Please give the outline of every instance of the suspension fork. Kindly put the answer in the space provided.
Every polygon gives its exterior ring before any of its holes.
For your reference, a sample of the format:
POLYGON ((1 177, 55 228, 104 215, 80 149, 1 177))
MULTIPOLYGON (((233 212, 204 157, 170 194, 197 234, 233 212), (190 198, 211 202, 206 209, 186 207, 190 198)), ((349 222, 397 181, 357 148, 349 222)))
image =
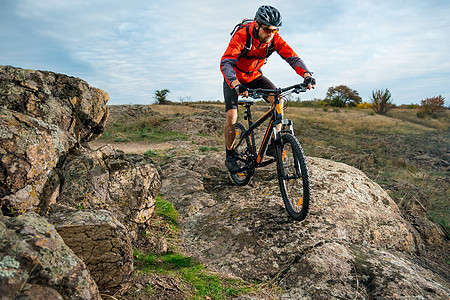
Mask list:
POLYGON ((282 125, 278 124, 282 124, 283 118, 283 111, 281 101, 281 95, 277 93, 274 97, 275 98, 274 103, 275 109, 273 109, 273 115, 274 125, 273 123, 274 128, 273 131, 275 140, 278 141, 281 135, 282 125), (280 126, 280 130, 278 130, 279 125, 280 126))

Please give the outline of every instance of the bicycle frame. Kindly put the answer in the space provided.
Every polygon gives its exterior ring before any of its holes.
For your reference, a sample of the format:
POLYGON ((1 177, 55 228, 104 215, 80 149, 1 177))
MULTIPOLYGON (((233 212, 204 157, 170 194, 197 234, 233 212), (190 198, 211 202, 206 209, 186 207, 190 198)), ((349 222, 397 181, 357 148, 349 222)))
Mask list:
MULTIPOLYGON (((281 132, 277 132, 277 125, 281 124, 289 126, 289 130, 287 131, 294 135, 292 121, 288 119, 283 119, 282 108, 280 100, 280 96, 289 91, 297 93, 306 91, 305 87, 301 84, 297 84, 283 89, 279 89, 271 90, 263 89, 249 90, 250 97, 255 98, 261 98, 264 96, 273 95, 275 100, 271 108, 255 122, 253 122, 250 107, 256 103, 253 101, 242 99, 238 100, 238 104, 242 105, 247 109, 244 113, 244 119, 247 119, 248 123, 248 129, 243 132, 239 140, 233 144, 233 150, 240 145, 244 139, 250 136, 251 146, 251 153, 250 157, 252 160, 252 168, 264 167, 276 161, 273 159, 263 162, 264 155, 268 147, 270 138, 274 134, 276 143, 279 140, 281 132), (256 145, 253 131, 265 122, 265 121, 270 118, 269 124, 265 132, 263 140, 258 152, 256 150, 256 145)), ((248 167, 244 167, 243 169, 248 169, 248 167)), ((243 161, 240 157, 239 159, 243 161)))

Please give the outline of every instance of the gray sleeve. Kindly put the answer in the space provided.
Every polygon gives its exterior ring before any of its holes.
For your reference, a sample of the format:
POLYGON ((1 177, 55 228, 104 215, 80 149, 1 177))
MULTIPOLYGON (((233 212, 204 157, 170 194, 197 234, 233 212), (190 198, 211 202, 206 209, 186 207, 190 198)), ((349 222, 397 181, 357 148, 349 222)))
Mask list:
POLYGON ((311 73, 308 69, 306 65, 300 57, 294 56, 287 58, 281 57, 295 70, 297 70, 297 67, 299 67, 304 70, 308 73, 311 73))
POLYGON ((236 66, 237 60, 235 59, 225 59, 221 61, 221 70, 223 74, 223 75, 230 86, 230 83, 237 79, 236 76, 236 75, 234 68, 235 64, 236 66))

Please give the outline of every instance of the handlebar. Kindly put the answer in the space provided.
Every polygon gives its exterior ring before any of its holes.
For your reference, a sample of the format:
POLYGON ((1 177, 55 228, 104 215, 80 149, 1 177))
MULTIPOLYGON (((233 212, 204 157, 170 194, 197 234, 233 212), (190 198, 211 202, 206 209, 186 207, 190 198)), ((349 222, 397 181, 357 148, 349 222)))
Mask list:
POLYGON ((297 84, 283 88, 271 89, 248 89, 249 97, 254 98, 252 99, 262 98, 265 96, 269 96, 270 94, 281 95, 288 95, 286 94, 305 92, 307 91, 307 85, 300 83, 301 84, 297 84))

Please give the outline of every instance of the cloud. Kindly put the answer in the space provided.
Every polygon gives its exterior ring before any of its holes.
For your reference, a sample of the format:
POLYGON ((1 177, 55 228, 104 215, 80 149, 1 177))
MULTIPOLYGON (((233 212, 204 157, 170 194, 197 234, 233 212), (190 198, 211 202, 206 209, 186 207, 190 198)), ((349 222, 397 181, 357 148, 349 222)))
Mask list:
MULTIPOLYGON (((330 16, 331 22, 325 22, 315 31, 304 33, 300 32, 292 35, 293 47, 297 46, 296 41, 308 41, 304 54, 313 65, 318 67, 317 72, 321 74, 322 81, 326 87, 339 84, 346 84, 358 90, 363 90, 363 97, 370 95, 370 90, 381 88, 391 88, 394 82, 398 85, 409 85, 411 81, 438 73, 444 76, 449 68, 450 55, 439 46, 443 44, 449 45, 449 39, 446 35, 450 24, 447 17, 449 5, 446 9, 441 8, 439 12, 419 2, 403 1, 405 2, 394 1, 384 3, 366 2, 362 5, 357 5, 353 2, 345 5, 341 5, 339 10, 330 16)), ((403 98, 395 98, 404 102, 421 100, 414 97, 414 93, 403 93, 403 98)), ((443 86, 434 85, 433 89, 437 91, 445 91, 443 86)))
MULTIPOLYGON (((46 69, 83 78, 92 85, 106 90, 111 96, 110 103, 150 103, 155 90, 167 88, 171 91, 169 98, 174 101, 181 97, 189 97, 193 100, 222 100, 222 79, 219 62, 230 38, 229 33, 237 22, 253 16, 260 2, 252 0, 239 3, 238 7, 227 2, 159 0, 149 2, 133 0, 127 2, 98 0, 84 1, 52 0, 3 0, 0 5, 0 64, 10 64, 27 68, 46 69)), ((316 90, 308 93, 305 98, 324 97, 329 86, 345 84, 359 91, 366 101, 373 89, 390 88, 395 101, 408 103, 439 94, 449 98, 450 94, 448 87, 450 60, 449 19, 450 5, 448 1, 430 1, 396 0, 384 3, 369 1, 339 1, 315 2, 290 0, 282 3, 268 2, 280 10, 283 16, 282 36, 315 72, 319 84, 316 90), (426 88, 417 86, 424 77, 427 81, 426 88)), ((277 85, 289 85, 301 79, 275 53, 263 70, 277 85)))

